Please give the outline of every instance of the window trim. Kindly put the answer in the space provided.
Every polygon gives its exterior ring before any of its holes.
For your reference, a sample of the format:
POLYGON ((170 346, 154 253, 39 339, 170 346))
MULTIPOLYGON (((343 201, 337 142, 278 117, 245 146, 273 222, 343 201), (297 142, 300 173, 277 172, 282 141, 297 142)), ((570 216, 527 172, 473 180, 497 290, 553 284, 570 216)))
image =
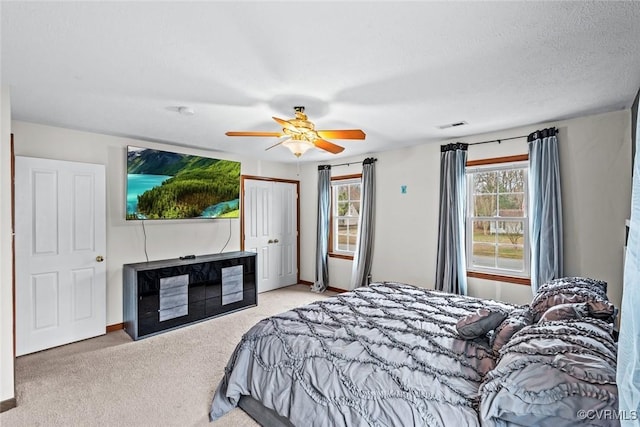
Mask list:
POLYGON ((531 282, 530 278, 498 274, 485 273, 474 271, 467 271, 467 277, 476 278, 487 280, 497 281, 530 286, 531 282))
POLYGON ((362 173, 357 174, 334 176, 331 177, 331 184, 330 207, 330 221, 329 225, 330 231, 329 236, 329 240, 328 257, 349 260, 353 260, 355 256, 344 252, 334 251, 333 239, 334 231, 333 227, 334 223, 334 181, 352 181, 359 180, 360 184, 362 183, 362 173))
POLYGON ((528 154, 523 154, 521 155, 507 156, 494 158, 471 160, 467 161, 466 167, 474 166, 487 165, 493 165, 503 163, 512 163, 519 162, 528 161, 529 157, 528 154))
MULTIPOLYGON (((525 260, 525 267, 526 273, 520 274, 509 274, 509 270, 489 269, 474 267, 470 269, 471 258, 468 253, 471 246, 472 233, 468 233, 470 225, 468 223, 472 215, 470 215, 470 194, 471 190, 468 184, 467 193, 467 212, 465 212, 465 243, 467 251, 467 258, 466 262, 467 272, 467 277, 485 279, 530 286, 531 282, 530 277, 530 258, 525 260)), ((507 168, 506 164, 528 162, 529 157, 527 153, 521 155, 517 155, 466 161, 466 167, 482 166, 476 169, 485 169, 481 167, 484 166, 489 170, 499 170, 501 165, 507 168)), ((530 256, 530 244, 528 236, 523 245, 530 256)), ((527 195, 527 210, 529 206, 528 193, 528 179, 525 191, 527 195)), ((527 213, 525 229, 528 233, 528 211, 527 213)), ((465 178, 469 179, 467 175, 468 171, 465 171, 465 178)))

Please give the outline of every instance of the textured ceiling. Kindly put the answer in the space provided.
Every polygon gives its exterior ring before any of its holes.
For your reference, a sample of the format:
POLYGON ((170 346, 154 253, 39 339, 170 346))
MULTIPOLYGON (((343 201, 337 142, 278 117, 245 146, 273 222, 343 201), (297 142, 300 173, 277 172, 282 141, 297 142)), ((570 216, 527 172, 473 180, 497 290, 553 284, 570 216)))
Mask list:
POLYGON ((13 119, 240 154, 268 160, 294 162, 295 158, 283 146, 265 151, 277 139, 226 137, 225 130, 280 130, 271 117, 292 118, 294 105, 304 105, 309 118, 321 129, 360 128, 368 134, 365 141, 332 140, 347 149, 337 156, 314 149, 303 156, 301 161, 321 161, 629 107, 640 85, 640 2, 361 2, 209 2, 1 2, 2 84, 10 86, 13 119), (178 105, 194 108, 194 116, 177 114, 178 105), (439 126, 460 121, 469 122, 466 126, 444 129, 439 126))

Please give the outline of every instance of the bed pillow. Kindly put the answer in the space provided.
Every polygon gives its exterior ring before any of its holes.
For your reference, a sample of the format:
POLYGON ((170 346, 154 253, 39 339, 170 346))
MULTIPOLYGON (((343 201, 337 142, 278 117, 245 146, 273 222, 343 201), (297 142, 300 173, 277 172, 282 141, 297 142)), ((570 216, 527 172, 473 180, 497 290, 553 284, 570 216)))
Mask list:
POLYGON ((539 322, 548 321, 559 321, 571 319, 579 319, 587 317, 595 318, 610 323, 614 323, 618 310, 614 305, 607 301, 589 301, 585 303, 574 303, 560 304, 549 308, 541 317, 539 322))
POLYGON ((496 328, 507 317, 508 313, 498 308, 481 308, 457 321, 456 328, 459 335, 465 339, 474 339, 485 335, 496 328))
POLYGON ((608 323, 614 323, 618 313, 618 309, 614 305, 608 301, 602 301, 588 301, 587 306, 590 318, 591 317, 602 320, 608 323))
POLYGON ((584 277, 562 277, 564 278, 554 279, 543 284, 539 287, 538 292, 546 291, 563 290, 575 288, 582 288, 591 290, 604 296, 606 296, 607 290, 607 283, 608 282, 596 279, 584 277))
POLYGON ((534 321, 538 321, 547 310, 551 307, 562 304, 579 303, 604 303, 609 302, 606 293, 606 282, 594 279, 578 277, 570 277, 568 278, 556 279, 542 285, 539 289, 530 305, 532 311, 534 315, 534 321))
POLYGON ((533 313, 530 311, 529 306, 523 306, 512 311, 500 324, 495 330, 490 340, 490 344, 494 353, 498 355, 500 350, 511 338, 516 332, 533 323, 533 313))
POLYGON ((549 321, 559 321, 573 319, 580 319, 589 316, 587 305, 587 303, 564 303, 566 304, 561 304, 550 307, 540 318, 539 323, 549 321))

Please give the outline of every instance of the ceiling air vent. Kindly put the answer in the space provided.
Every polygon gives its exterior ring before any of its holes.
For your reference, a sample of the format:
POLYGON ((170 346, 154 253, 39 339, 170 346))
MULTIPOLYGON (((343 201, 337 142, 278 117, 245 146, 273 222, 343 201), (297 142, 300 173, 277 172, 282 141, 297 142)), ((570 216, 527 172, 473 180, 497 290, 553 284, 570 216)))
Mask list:
POLYGON ((465 121, 459 121, 461 122, 457 122, 449 124, 438 126, 439 129, 444 129, 466 125, 469 124, 465 121))

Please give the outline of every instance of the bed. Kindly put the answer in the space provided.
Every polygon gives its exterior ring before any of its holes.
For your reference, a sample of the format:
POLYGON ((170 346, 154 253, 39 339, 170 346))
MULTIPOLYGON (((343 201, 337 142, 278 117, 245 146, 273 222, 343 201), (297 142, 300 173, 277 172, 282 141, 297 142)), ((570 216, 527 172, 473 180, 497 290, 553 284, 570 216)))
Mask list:
MULTIPOLYGON (((513 353, 519 362, 536 357, 518 346, 536 326, 564 322, 558 318, 564 316, 581 330, 580 322, 603 330, 589 333, 582 353, 595 354, 580 368, 581 378, 569 376, 565 381, 591 384, 592 388, 572 388, 577 394, 569 411, 598 402, 600 409, 617 409, 615 382, 615 345, 611 323, 615 313, 606 300, 606 290, 581 299, 571 297, 575 283, 568 287, 565 299, 557 286, 550 290, 553 301, 532 302, 531 306, 518 306, 502 302, 444 293, 396 282, 382 282, 331 297, 263 320, 245 334, 232 355, 214 395, 209 415, 211 421, 218 419, 238 405, 263 426, 412 426, 475 426, 530 425, 516 423, 532 404, 517 406, 505 382, 515 381, 508 367, 513 353), (542 318, 555 305, 570 305, 565 312, 542 318), (590 317, 589 302, 598 312, 599 318, 590 317)), ((522 392, 527 395, 528 380, 543 391, 545 411, 533 415, 547 416, 554 399, 562 402, 562 393, 545 393, 534 369, 525 376, 522 392)), ((552 362, 541 365, 553 370, 566 371, 568 365, 552 362)), ((556 325, 560 334, 573 334, 570 330, 556 325)), ((542 331, 539 338, 544 341, 551 332, 542 331)), ((582 341, 571 339, 572 345, 579 347, 582 341)), ((525 349, 547 344, 539 342, 525 349)))

